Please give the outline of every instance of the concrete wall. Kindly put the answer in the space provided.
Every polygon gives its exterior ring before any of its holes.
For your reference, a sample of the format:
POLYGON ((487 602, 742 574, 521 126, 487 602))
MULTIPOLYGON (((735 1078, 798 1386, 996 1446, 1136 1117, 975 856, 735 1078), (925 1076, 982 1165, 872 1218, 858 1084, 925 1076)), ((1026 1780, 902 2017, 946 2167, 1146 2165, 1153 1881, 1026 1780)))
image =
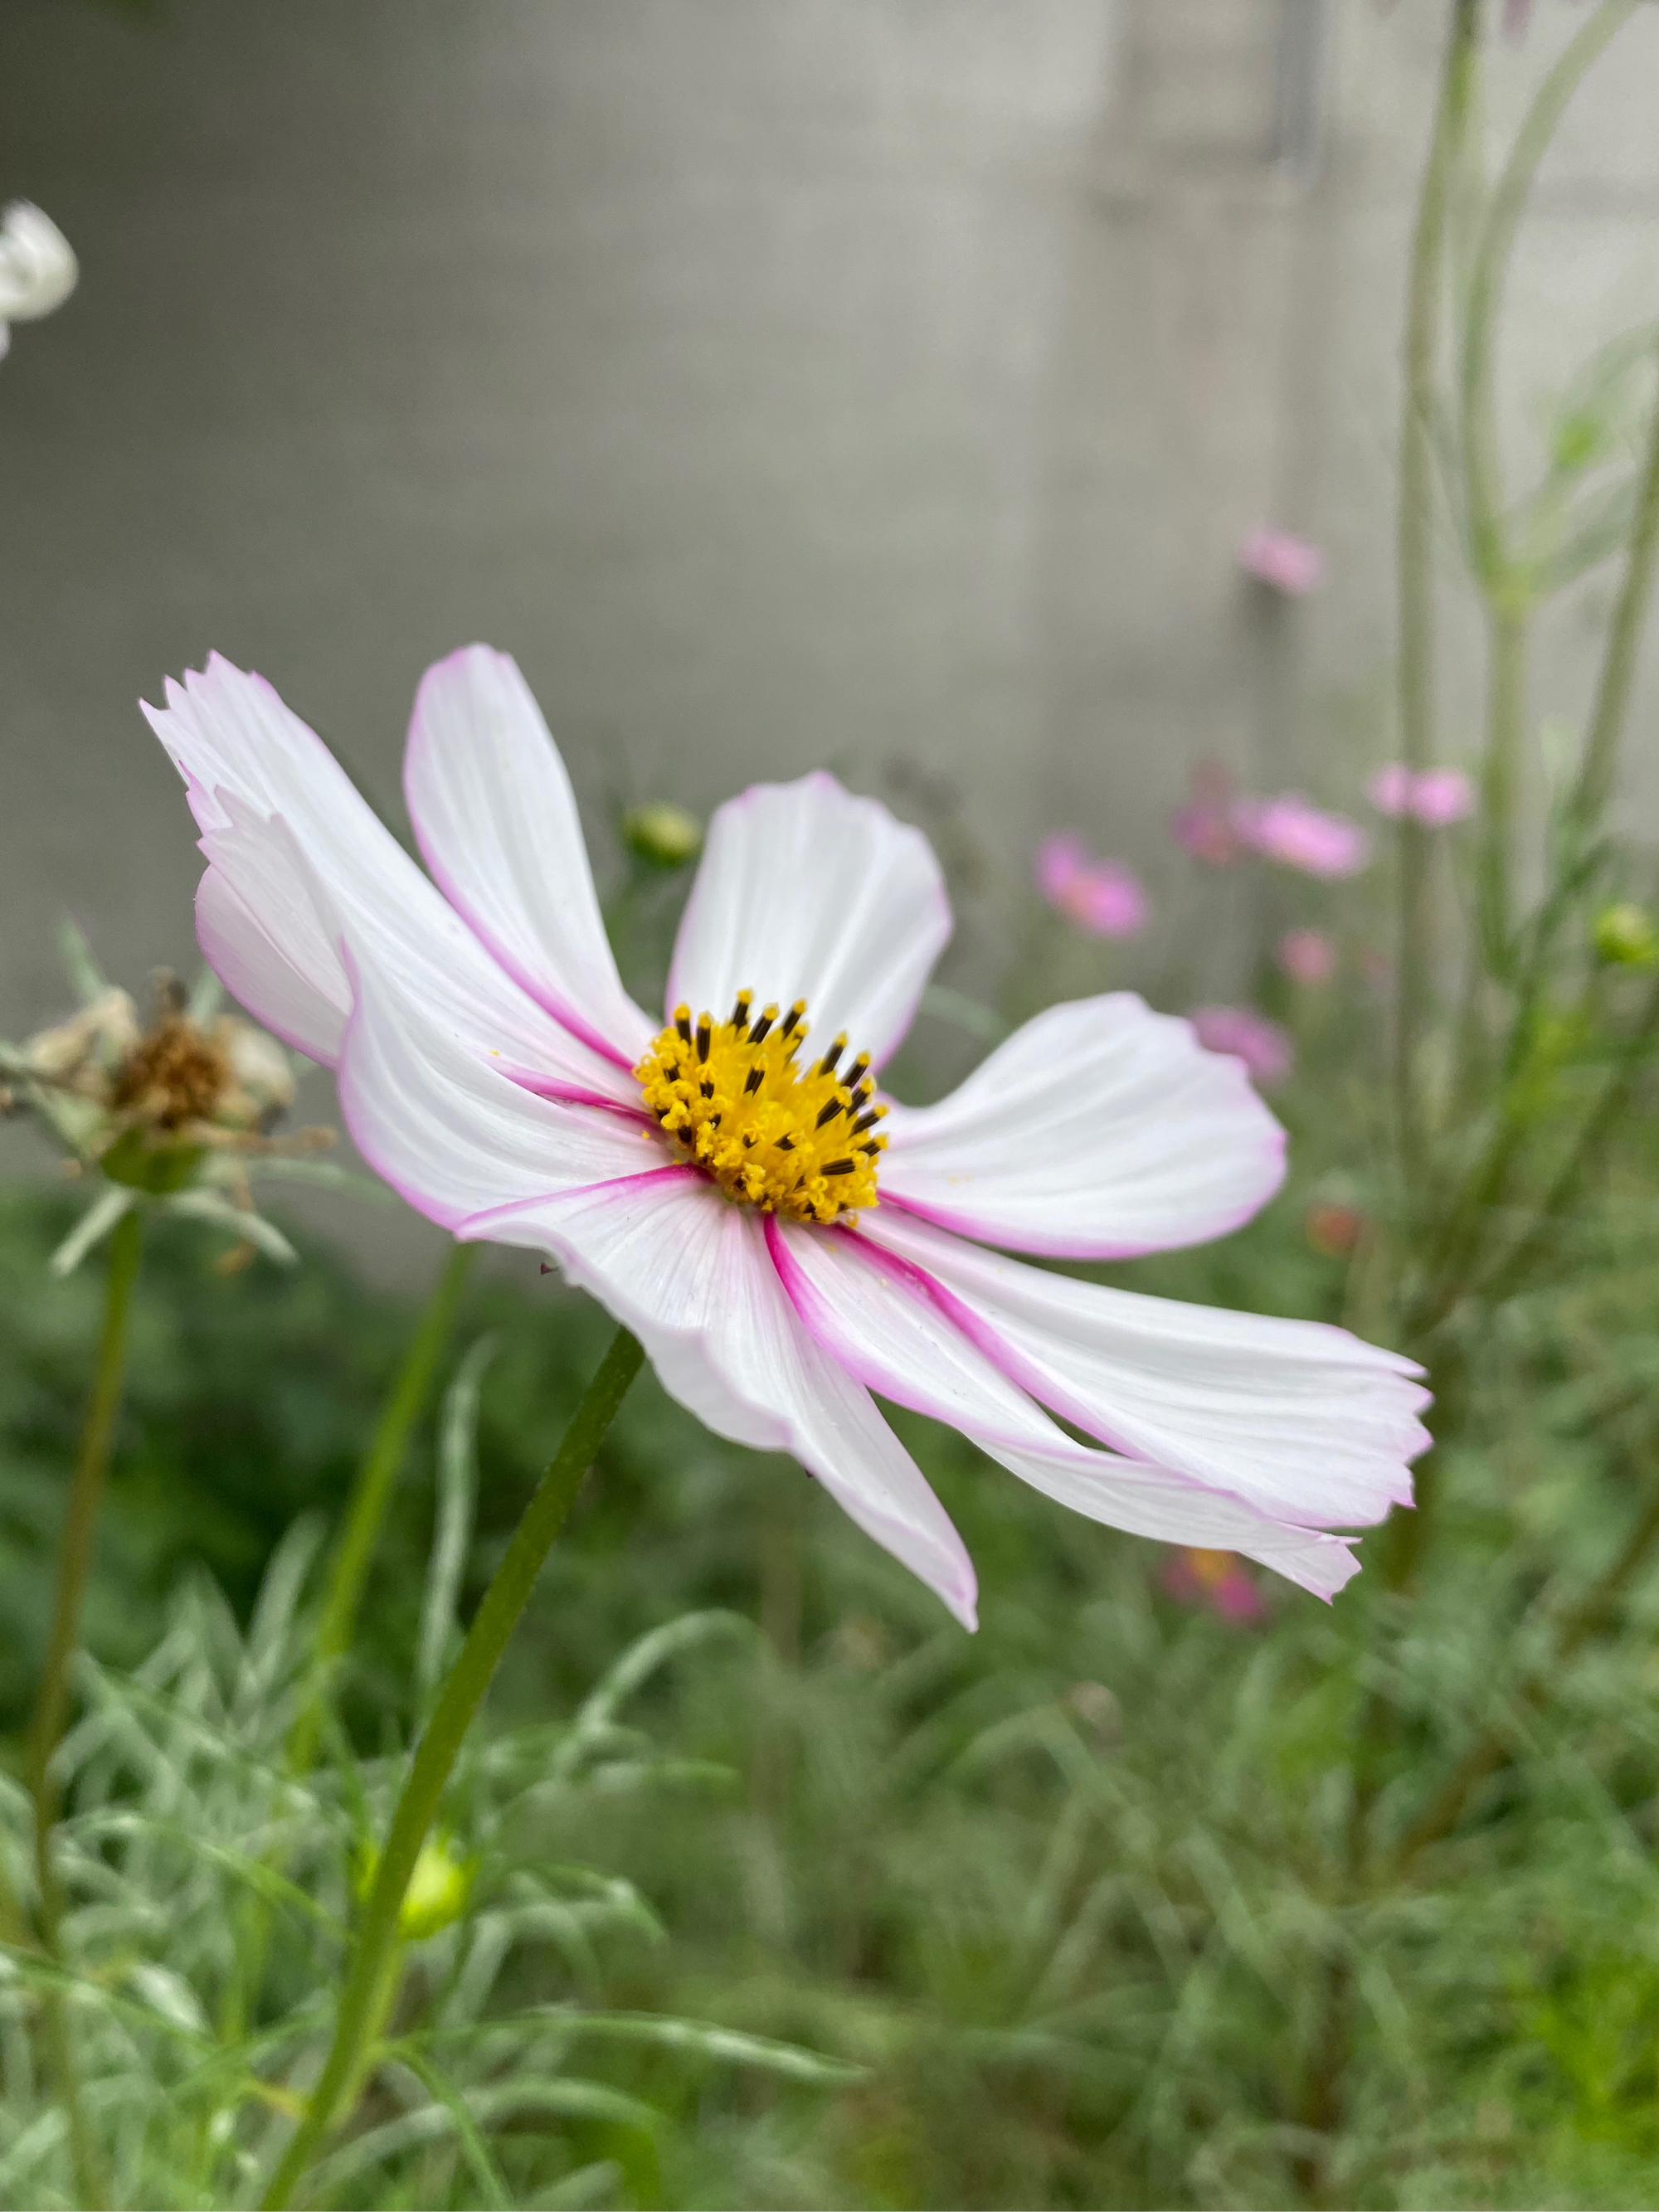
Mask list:
MULTIPOLYGON (((1379 728, 1389 629, 1389 516, 1402 253, 1443 17, 1436 0, 168 0, 149 22, 60 0, 9 0, 0 20, 0 188, 46 206, 83 257, 82 289, 54 320, 21 331, 0 374, 1 1032, 15 1033, 59 996, 48 924, 70 904, 125 974, 188 957, 191 836, 178 787, 132 702, 214 646, 271 676, 395 819, 401 730, 420 668, 472 635, 512 648, 536 684, 600 831, 607 792, 674 796, 702 808, 744 780, 826 761, 871 788, 902 757, 960 785, 975 830, 1013 866, 1056 820, 1154 864, 1166 810, 1201 754, 1350 803, 1379 728), (1243 528, 1271 517, 1330 549, 1328 589, 1273 619, 1240 587, 1231 552, 1243 528)), ((1601 334, 1659 313, 1659 8, 1643 10, 1586 91, 1547 168, 1513 293, 1515 424, 1601 334)), ((1488 105, 1502 128, 1583 12, 1540 0, 1528 39, 1496 54, 1488 105)), ((1547 641, 1540 700, 1571 705, 1589 635, 1582 606, 1547 641)), ((1632 804, 1646 820, 1659 793, 1650 654, 1632 804)), ((1450 688, 1470 698, 1471 629, 1450 688)))

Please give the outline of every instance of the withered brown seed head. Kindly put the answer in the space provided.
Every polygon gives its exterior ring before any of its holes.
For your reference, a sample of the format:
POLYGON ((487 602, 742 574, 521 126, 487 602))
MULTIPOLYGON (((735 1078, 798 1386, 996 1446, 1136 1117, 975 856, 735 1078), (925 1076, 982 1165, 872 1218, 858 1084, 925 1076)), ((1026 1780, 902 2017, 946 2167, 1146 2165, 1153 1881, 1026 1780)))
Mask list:
POLYGON ((118 1111, 128 1112, 156 1128, 173 1131, 194 1122, 210 1121, 234 1079, 228 1056, 221 1045, 178 1012, 168 1010, 127 1055, 118 1072, 112 1103, 118 1111))

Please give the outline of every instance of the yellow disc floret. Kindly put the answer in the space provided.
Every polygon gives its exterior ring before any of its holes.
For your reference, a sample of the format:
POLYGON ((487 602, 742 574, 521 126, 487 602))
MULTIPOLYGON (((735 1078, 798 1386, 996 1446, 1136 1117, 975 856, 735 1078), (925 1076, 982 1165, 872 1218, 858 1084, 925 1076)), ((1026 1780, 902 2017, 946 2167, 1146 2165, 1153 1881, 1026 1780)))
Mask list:
POLYGON ((696 1018, 683 1004, 635 1071, 647 1105, 682 1158, 704 1170, 730 1199, 795 1219, 825 1223, 877 1202, 877 1162, 887 1139, 874 1130, 888 1109, 873 1103, 867 1054, 840 1067, 848 1043, 844 1033, 822 1054, 805 1057, 805 1002, 798 1000, 783 1017, 773 1004, 750 1020, 754 993, 744 990, 729 1019, 717 1024, 706 1011, 696 1018))

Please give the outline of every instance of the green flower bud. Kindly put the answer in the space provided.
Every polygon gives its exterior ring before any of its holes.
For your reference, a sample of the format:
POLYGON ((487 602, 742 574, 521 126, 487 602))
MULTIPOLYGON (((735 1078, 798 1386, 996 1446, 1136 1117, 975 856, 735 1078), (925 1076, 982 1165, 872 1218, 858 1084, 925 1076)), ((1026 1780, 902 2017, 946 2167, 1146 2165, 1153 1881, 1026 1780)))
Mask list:
POLYGON ((1594 946, 1599 958, 1606 964, 1644 969, 1659 966, 1659 930, 1647 910, 1635 902, 1625 902, 1606 907, 1596 917, 1594 927, 1594 946))
POLYGON ((690 812, 670 802, 659 802, 629 810, 623 817, 622 834, 630 851, 650 866, 667 872, 680 867, 696 858, 702 845, 702 826, 690 812))
POLYGON ((434 1936, 459 1918, 466 1905, 475 1872, 472 1863, 456 1857, 451 1838, 441 1834, 428 1838, 421 1849, 399 1911, 398 1932, 405 1941, 419 1942, 434 1936))

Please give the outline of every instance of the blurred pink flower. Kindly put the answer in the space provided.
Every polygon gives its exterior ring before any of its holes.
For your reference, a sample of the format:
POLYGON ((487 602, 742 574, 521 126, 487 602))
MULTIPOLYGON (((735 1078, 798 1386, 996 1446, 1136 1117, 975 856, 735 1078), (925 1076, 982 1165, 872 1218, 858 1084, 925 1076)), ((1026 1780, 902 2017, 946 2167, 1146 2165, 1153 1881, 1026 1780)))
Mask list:
POLYGON ((1286 532, 1261 526, 1249 532, 1238 546, 1237 556, 1240 568, 1253 579, 1286 596, 1303 597, 1316 590, 1322 580, 1325 558, 1320 548, 1286 532))
POLYGON ((1279 966, 1291 980, 1307 986, 1317 986, 1328 981, 1335 969, 1337 956, 1335 945, 1327 933, 1313 929, 1296 929, 1287 932, 1279 941, 1276 953, 1279 966))
POLYGON ((1241 846, 1235 822, 1231 781, 1225 771, 1213 763, 1202 763, 1193 771, 1190 799, 1171 817, 1171 833, 1177 843, 1193 857, 1215 866, 1226 866, 1237 858, 1241 846))
POLYGON ((1237 1554, 1228 1552, 1188 1547, 1176 1553, 1166 1563, 1161 1577, 1166 1592, 1181 1603, 1206 1606, 1224 1619, 1240 1625, 1261 1619, 1267 1609, 1264 1596, 1237 1554))
POLYGON ((1241 801, 1233 811, 1236 826, 1243 842, 1266 859, 1325 879, 1351 876, 1363 869, 1370 856, 1364 830, 1345 817, 1322 812, 1300 793, 1291 793, 1265 799, 1241 801))
POLYGON ((1199 1042, 1209 1051, 1240 1059, 1258 1088, 1272 1087, 1287 1078, 1294 1061, 1294 1051, 1289 1035, 1280 1025, 1249 1008, 1218 1006, 1195 1008, 1188 1016, 1199 1042))
POLYGON ((1380 769, 1369 781, 1366 793, 1378 811, 1394 819, 1408 814, 1426 827, 1443 827, 1465 818, 1475 809, 1475 792, 1470 779, 1460 770, 1443 767, 1414 773, 1403 763, 1391 763, 1380 769))
POLYGON ((1523 36, 1528 27, 1534 0, 1504 0, 1503 22, 1505 34, 1511 39, 1517 40, 1523 36))
POLYGON ((1081 839, 1073 833, 1061 831, 1046 837, 1038 847, 1035 868, 1036 883, 1042 896, 1085 933, 1104 938, 1126 939, 1138 934, 1146 923, 1149 902, 1135 873, 1121 861, 1092 860, 1081 839))

